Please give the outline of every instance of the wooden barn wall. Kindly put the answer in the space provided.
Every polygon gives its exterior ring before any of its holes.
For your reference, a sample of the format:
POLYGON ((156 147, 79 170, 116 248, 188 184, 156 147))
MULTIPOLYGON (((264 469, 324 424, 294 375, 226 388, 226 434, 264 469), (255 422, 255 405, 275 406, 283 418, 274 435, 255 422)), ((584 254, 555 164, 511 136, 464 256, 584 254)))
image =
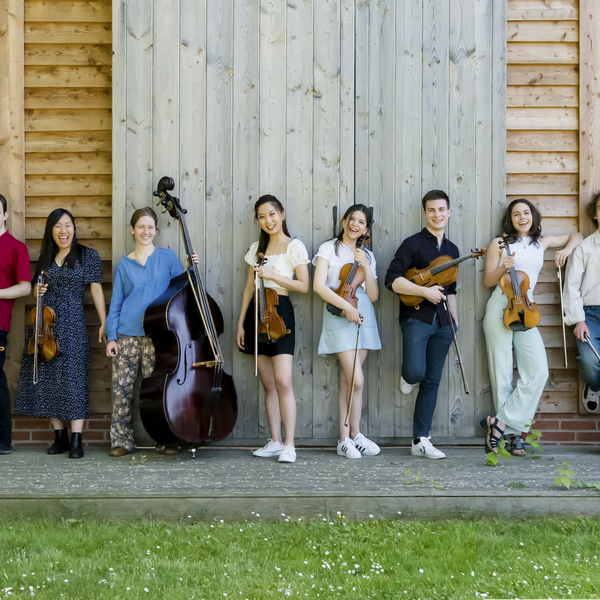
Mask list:
MULTIPOLYGON (((21 100, 24 130, 24 163, 19 164, 20 172, 15 181, 23 180, 22 189, 9 194, 12 212, 24 217, 24 231, 18 237, 26 242, 32 262, 32 273, 39 253, 47 216, 55 207, 67 208, 75 217, 79 242, 98 250, 103 261, 106 300, 110 300, 112 273, 111 265, 112 209, 111 129, 112 125, 111 70, 112 57, 111 36, 112 9, 110 0, 20 0, 23 15, 21 44, 22 76, 21 89, 13 92, 21 100)), ((91 410, 95 413, 110 412, 110 360, 105 355, 104 346, 98 342, 98 317, 88 292, 85 309, 91 350, 90 397, 91 410)), ((21 357, 25 317, 33 300, 30 296, 15 307, 9 349, 10 388, 14 398, 21 357)))
MULTIPOLYGON (((507 202, 522 196, 530 199, 542 212, 544 233, 568 233, 581 229, 585 236, 589 231, 584 212, 589 195, 580 193, 579 139, 580 25, 579 2, 575 0, 543 1, 508 0, 507 85, 507 202)), ((536 290, 536 297, 542 316, 540 331, 547 349, 550 369, 550 376, 538 408, 540 413, 576 413, 578 408, 578 373, 576 341, 569 327, 567 337, 569 369, 565 369, 558 282, 553 252, 548 252, 536 290)))
MULTIPOLYGON (((332 208, 338 206, 340 214, 355 201, 374 207, 374 243, 381 293, 376 309, 384 350, 371 353, 367 362, 362 431, 378 440, 410 436, 415 396, 399 395, 401 353, 397 298, 383 287, 384 274, 399 242, 422 227, 420 199, 429 188, 448 189, 452 203, 450 235, 463 252, 486 245, 496 232, 505 200, 506 2, 487 0, 296 0, 113 0, 113 265, 133 247, 126 224, 134 209, 153 203, 152 193, 160 176, 173 175, 201 261, 205 285, 223 311, 226 325, 222 340, 228 369, 234 375, 239 397, 239 417, 230 444, 268 437, 268 426, 257 379, 253 375, 253 359, 237 352, 234 339, 246 269, 242 257, 259 232, 252 216, 252 205, 263 192, 277 195, 285 205, 292 234, 304 242, 312 255, 332 234, 332 208)), ((432 435, 449 439, 472 438, 481 433, 474 424, 490 410, 491 402, 481 324, 488 294, 482 287, 483 262, 468 261, 461 266, 459 285, 460 340, 472 395, 465 396, 453 349, 446 366, 432 435)), ((298 329, 293 382, 299 411, 296 437, 301 444, 320 443, 337 439, 337 361, 320 357, 316 351, 321 325, 322 301, 311 293, 293 296, 298 329)), ((183 260, 177 225, 161 216, 159 244, 175 249, 183 260)))

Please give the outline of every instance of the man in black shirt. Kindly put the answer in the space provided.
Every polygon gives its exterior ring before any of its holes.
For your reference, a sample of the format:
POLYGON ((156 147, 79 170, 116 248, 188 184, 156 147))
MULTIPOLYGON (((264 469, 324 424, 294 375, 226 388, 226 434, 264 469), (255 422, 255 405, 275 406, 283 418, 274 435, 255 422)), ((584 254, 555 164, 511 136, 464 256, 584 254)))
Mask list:
POLYGON ((410 454, 435 459, 445 458, 445 454, 431 444, 429 435, 436 404, 439 385, 446 357, 452 341, 452 333, 450 329, 450 317, 458 327, 456 304, 456 283, 446 286, 421 287, 405 278, 406 271, 414 267, 421 269, 426 268, 432 260, 442 255, 459 258, 458 248, 445 237, 445 231, 451 211, 447 194, 439 190, 431 190, 422 198, 422 206, 427 225, 418 233, 404 240, 395 255, 386 274, 385 287, 398 294, 419 296, 424 299, 418 306, 412 307, 400 302, 400 322, 403 339, 403 360, 400 389, 403 394, 410 394, 416 385, 420 385, 415 405, 413 421, 413 440, 410 454))

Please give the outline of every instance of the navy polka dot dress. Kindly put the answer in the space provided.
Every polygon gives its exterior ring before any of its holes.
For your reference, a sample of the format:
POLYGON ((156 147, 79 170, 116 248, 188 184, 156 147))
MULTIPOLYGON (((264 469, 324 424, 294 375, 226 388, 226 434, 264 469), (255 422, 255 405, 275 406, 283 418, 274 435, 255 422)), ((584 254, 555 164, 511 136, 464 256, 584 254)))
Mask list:
POLYGON ((88 283, 102 283, 102 264, 97 251, 83 246, 82 262, 77 261, 73 269, 65 265, 60 268, 55 261, 47 272, 49 286, 43 298, 45 306, 53 308, 56 314, 56 323, 52 330, 59 344, 59 353, 53 360, 38 363, 38 383, 33 385, 33 355, 28 355, 28 341, 33 331, 31 327, 25 344, 14 409, 15 414, 71 420, 83 419, 89 416, 89 345, 84 316, 83 296, 88 283))

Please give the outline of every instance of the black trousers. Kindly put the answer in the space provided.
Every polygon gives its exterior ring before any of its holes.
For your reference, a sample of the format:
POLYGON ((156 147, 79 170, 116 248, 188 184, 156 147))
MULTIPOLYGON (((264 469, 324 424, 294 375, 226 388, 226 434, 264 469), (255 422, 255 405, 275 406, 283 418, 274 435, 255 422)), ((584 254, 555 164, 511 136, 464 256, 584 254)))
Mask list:
POLYGON ((7 383, 7 378, 4 369, 7 347, 7 332, 0 329, 0 347, 3 348, 0 352, 0 444, 11 444, 11 405, 9 391, 7 383))

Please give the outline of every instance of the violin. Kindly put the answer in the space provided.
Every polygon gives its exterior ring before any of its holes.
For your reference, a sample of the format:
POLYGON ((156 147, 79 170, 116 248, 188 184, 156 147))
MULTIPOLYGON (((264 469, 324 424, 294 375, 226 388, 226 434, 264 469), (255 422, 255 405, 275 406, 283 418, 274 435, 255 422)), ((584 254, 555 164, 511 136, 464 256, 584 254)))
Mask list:
MULTIPOLYGON (((336 294, 345 300, 355 308, 358 308, 358 299, 356 296, 356 292, 366 279, 366 275, 363 268, 355 260, 354 262, 343 265, 340 271, 340 284, 337 289, 331 288, 336 294)), ((371 236, 367 233, 359 237, 356 244, 356 249, 359 249, 369 244, 371 240, 371 236)), ((329 312, 336 316, 342 316, 344 311, 333 304, 327 303, 326 307, 329 312)))
POLYGON ((29 341, 28 348, 28 355, 34 354, 34 360, 33 383, 38 384, 38 364, 41 356, 41 361, 48 361, 54 358, 58 353, 59 348, 57 340, 53 333, 52 328, 55 324, 56 320, 56 316, 55 312, 52 308, 43 305, 43 298, 40 292, 40 287, 47 282, 47 274, 43 271, 38 275, 37 286, 36 308, 32 309, 30 314, 30 318, 34 331, 29 341))
MULTIPOLYGON (((541 317, 537 305, 529 300, 528 293, 530 286, 530 281, 528 275, 522 271, 517 271, 513 266, 500 279, 499 284, 503 293, 508 297, 508 306, 504 310, 503 321, 506 328, 516 332, 526 331, 535 327, 539 324, 541 317)), ((508 242, 500 240, 498 245, 506 251, 507 256, 511 256, 508 242)))
MULTIPOLYGON (((438 285, 444 287, 449 285, 455 282, 458 276, 458 264, 470 258, 478 258, 486 254, 487 248, 473 250, 468 254, 458 258, 454 259, 447 255, 440 256, 431 261, 428 266, 423 269, 411 268, 405 273, 405 278, 411 282, 423 287, 430 287, 438 285)), ((418 310, 420 304, 425 298, 421 296, 398 294, 402 303, 408 306, 413 306, 418 310)))
MULTIPOLYGON (((151 338, 156 350, 155 368, 151 376, 143 380, 140 393, 140 413, 144 427, 153 439, 162 444, 176 444, 190 448, 194 456, 196 447, 219 441, 228 436, 234 428, 238 414, 237 395, 232 376, 224 372, 224 358, 218 337, 224 332, 224 318, 218 306, 211 296, 206 293, 197 265, 193 263, 183 274, 172 279, 167 290, 146 309, 144 316, 144 332, 151 338)), ((187 211, 183 209, 179 200, 168 193, 175 185, 173 178, 163 177, 159 182, 155 195, 169 214, 179 222, 186 253, 191 258, 194 253, 184 215, 187 211)))
MULTIPOLYGON (((256 338, 263 343, 274 343, 290 332, 286 327, 284 320, 277 312, 276 308, 279 303, 277 290, 270 288, 265 288, 263 278, 255 276, 255 278, 260 280, 260 284, 255 287, 258 298, 257 306, 258 310, 258 318, 256 321, 256 338)), ((267 259, 262 252, 258 256, 257 268, 267 263, 267 259)))

